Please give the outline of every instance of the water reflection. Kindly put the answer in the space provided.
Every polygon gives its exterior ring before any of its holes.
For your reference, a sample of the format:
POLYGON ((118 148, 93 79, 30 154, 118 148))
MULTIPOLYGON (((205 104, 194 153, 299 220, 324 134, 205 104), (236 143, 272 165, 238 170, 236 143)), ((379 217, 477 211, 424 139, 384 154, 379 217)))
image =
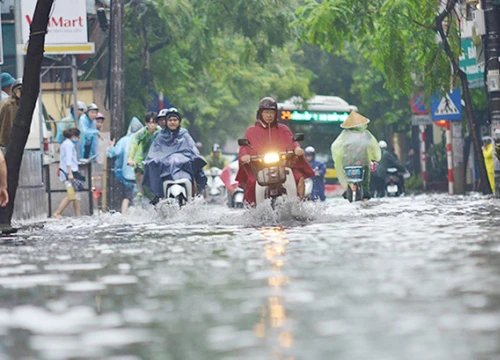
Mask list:
POLYGON ((260 321, 254 327, 254 333, 256 337, 265 340, 271 344, 270 349, 271 351, 270 358, 277 359, 294 360, 295 358, 291 353, 294 343, 294 336, 290 328, 290 319, 287 314, 283 298, 284 293, 289 282, 289 278, 285 275, 284 269, 286 262, 286 247, 289 242, 286 232, 283 228, 279 227, 263 228, 259 234, 267 241, 264 248, 265 256, 271 267, 271 273, 267 280, 270 291, 270 295, 267 299, 267 303, 260 309, 260 321))

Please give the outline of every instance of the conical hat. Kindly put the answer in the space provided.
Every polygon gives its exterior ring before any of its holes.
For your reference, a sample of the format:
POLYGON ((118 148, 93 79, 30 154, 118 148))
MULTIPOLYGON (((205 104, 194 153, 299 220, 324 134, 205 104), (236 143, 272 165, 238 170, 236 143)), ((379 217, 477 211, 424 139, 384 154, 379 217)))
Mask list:
POLYGON ((369 123, 370 121, 369 119, 354 111, 352 111, 346 120, 340 125, 341 127, 346 129, 348 128, 352 128, 364 125, 369 123))

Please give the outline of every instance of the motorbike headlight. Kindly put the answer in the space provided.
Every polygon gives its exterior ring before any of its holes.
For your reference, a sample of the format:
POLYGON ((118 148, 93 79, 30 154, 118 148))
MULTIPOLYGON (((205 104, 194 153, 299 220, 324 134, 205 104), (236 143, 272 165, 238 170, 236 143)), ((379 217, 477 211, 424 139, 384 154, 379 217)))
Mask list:
POLYGON ((275 153, 269 153, 264 156, 264 162, 267 163, 275 163, 279 161, 279 154, 275 153))

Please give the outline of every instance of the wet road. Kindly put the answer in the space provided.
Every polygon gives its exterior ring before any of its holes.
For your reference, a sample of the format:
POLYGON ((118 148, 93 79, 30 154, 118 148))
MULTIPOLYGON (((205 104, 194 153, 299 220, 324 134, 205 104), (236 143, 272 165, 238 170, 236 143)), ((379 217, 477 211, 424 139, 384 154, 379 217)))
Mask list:
POLYGON ((499 241, 500 201, 479 196, 455 197, 436 195, 377 200, 364 204, 350 204, 341 199, 333 199, 324 204, 284 204, 276 214, 267 207, 251 210, 231 210, 224 207, 196 203, 179 211, 166 205, 158 213, 153 210, 134 209, 126 216, 106 214, 80 219, 51 220, 41 229, 26 230, 12 239, 3 239, 0 248, 0 359, 236 359, 437 359, 500 359, 500 245, 499 241))

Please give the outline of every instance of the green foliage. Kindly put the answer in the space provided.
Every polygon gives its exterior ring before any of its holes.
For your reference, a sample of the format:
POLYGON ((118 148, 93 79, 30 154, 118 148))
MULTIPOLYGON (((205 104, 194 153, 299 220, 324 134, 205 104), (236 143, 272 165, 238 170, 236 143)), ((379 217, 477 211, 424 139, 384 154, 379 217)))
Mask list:
POLYGON ((421 175, 414 175, 409 178, 410 179, 405 180, 405 188, 408 190, 422 190, 423 188, 423 180, 421 175))
MULTIPOLYGON (((354 2, 350 0, 306 0, 297 12, 298 18, 295 24, 299 26, 299 32, 303 41, 318 44, 328 50, 340 50, 345 49, 346 42, 356 43, 366 58, 370 60, 373 66, 384 74, 384 84, 389 90, 398 91, 408 95, 415 90, 415 85, 420 83, 431 93, 439 89, 448 89, 450 80, 450 70, 449 61, 440 44, 436 41, 435 18, 439 11, 439 1, 402 0, 359 0, 354 2)), ((453 51, 458 55, 461 50, 456 26, 450 26, 448 39, 453 51)))
POLYGON ((259 98, 270 96, 283 100, 294 95, 309 97, 309 82, 313 77, 312 73, 296 65, 291 58, 300 52, 294 48, 292 30, 289 25, 293 19, 295 2, 291 0, 219 1, 193 0, 150 0, 140 2, 131 0, 126 7, 126 117, 142 116, 151 100, 151 91, 162 91, 184 115, 183 126, 187 127, 195 140, 210 144, 214 142, 224 142, 228 137, 236 138, 254 119, 259 98))

